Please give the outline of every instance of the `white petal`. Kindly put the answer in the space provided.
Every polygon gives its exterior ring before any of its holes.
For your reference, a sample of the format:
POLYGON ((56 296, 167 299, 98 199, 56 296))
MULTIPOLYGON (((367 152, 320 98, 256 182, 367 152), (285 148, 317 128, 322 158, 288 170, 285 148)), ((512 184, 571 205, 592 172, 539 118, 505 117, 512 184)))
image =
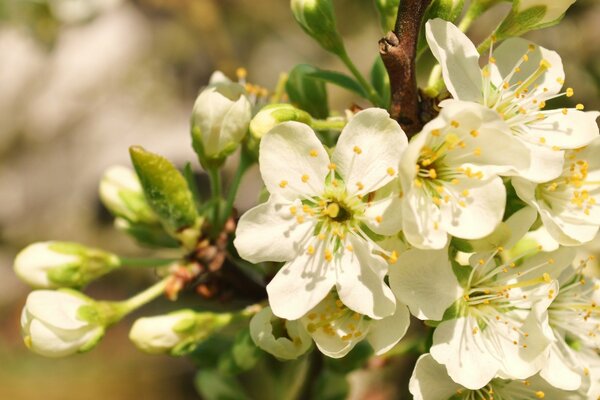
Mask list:
POLYGON ((527 125, 526 134, 528 140, 539 143, 543 141, 546 147, 551 147, 556 146, 562 149, 576 149, 587 145, 599 135, 599 130, 596 120, 600 114, 597 112, 585 112, 574 109, 568 109, 566 116, 561 112, 554 111, 546 114, 546 118, 527 125))
POLYGON ((417 362, 409 383, 409 392, 413 395, 415 400, 446 400, 452 398, 462 386, 454 382, 448 375, 445 367, 434 360, 432 356, 428 353, 420 356, 417 362))
POLYGON ((388 351, 400 341, 408 329, 410 322, 410 314, 407 307, 403 304, 397 301, 395 313, 391 316, 378 320, 371 321, 371 326, 367 338, 374 350, 376 355, 381 355, 388 351))
POLYGON ((450 376, 454 381, 470 389, 478 389, 486 385, 496 374, 499 368, 499 363, 490 353, 476 320, 471 317, 461 317, 461 318, 445 321, 436 328, 433 338, 433 345, 430 350, 432 357, 440 363, 445 365, 450 376))
POLYGON ((78 340, 72 341, 70 337, 64 338, 57 334, 57 330, 48 326, 44 322, 37 320, 33 320, 30 325, 29 329, 29 333, 31 340, 31 350, 38 354, 48 357, 62 357, 76 353, 81 345, 78 340))
POLYGON ((410 244, 418 248, 427 249, 440 249, 447 245, 448 237, 447 232, 442 228, 441 221, 441 213, 439 209, 425 193, 418 189, 414 189, 405 195, 405 200, 402 204, 402 215, 403 233, 410 244))
POLYGON ((486 182, 482 181, 462 179, 457 185, 448 185, 448 190, 453 193, 455 198, 462 198, 465 206, 461 206, 455 202, 451 201, 447 203, 443 202, 440 207, 442 212, 445 230, 452 235, 464 239, 478 239, 491 234, 502 220, 506 199, 506 192, 501 178, 496 177, 486 182), (470 193, 465 197, 460 195, 466 190, 470 193))
POLYGON ((550 66, 540 77, 530 84, 528 95, 533 96, 549 97, 559 92, 565 77, 563 66, 560 56, 555 52, 536 45, 532 42, 521 38, 509 38, 500 45, 494 52, 494 56, 496 59, 496 64, 502 76, 506 78, 522 59, 524 55, 528 55, 528 62, 523 62, 520 66, 520 71, 515 73, 511 79, 511 84, 520 81, 525 82, 540 66, 541 60, 546 60, 550 66), (528 50, 530 45, 536 48, 532 51, 528 50))
POLYGON ((57 291, 43 290, 38 290, 30 293, 26 302, 26 309, 34 318, 42 321, 50 326, 66 330, 76 330, 88 326, 89 323, 78 318, 78 311, 80 307, 87 304, 83 299, 67 293, 57 291))
POLYGON ((251 319, 249 327, 251 336, 257 346, 278 358, 288 360, 295 359, 305 353, 310 348, 312 340, 299 321, 283 321, 289 337, 283 337, 275 338, 273 331, 272 321, 277 318, 274 317, 270 307, 265 307, 251 319))
POLYGON ((290 201, 305 196, 316 196, 322 194, 328 169, 329 159, 327 152, 310 127, 299 122, 292 121, 278 124, 262 138, 260 145, 259 162, 261 174, 268 191, 272 194, 278 193, 290 201))
MULTIPOLYGON (((308 218, 300 224, 290 210, 295 204, 277 195, 272 195, 268 201, 253 208, 245 213, 240 219, 238 223, 234 245, 242 258, 254 263, 265 261, 281 262, 290 260, 303 251, 302 245, 314 228, 314 222, 308 218)), ((296 207, 301 210, 301 205, 296 207)))
POLYGON ((560 176, 563 169, 564 155, 564 151, 558 151, 523 140, 524 144, 531 150, 531 164, 529 168, 519 171, 519 176, 533 182, 547 182, 560 176))
POLYGON ((581 375, 573 371, 572 361, 574 357, 568 353, 573 351, 567 347, 568 345, 561 343, 553 343, 550 347, 547 361, 544 367, 540 372, 540 376, 553 386, 565 390, 576 390, 581 386, 582 380, 581 375))
POLYGON ((290 320, 299 319, 321 301, 329 292, 335 282, 335 273, 333 263, 327 263, 321 254, 308 255, 304 252, 293 260, 285 264, 267 286, 267 291, 271 308, 274 315, 290 320))
POLYGON ((462 290, 454 274, 448 258, 448 250, 421 250, 413 249, 402 253, 395 264, 391 265, 389 272, 390 285, 394 293, 400 302, 407 304, 412 314, 420 319, 441 320, 445 311, 462 295, 462 290))
POLYGON ((384 277, 387 266, 383 258, 372 254, 370 247, 363 239, 350 235, 349 239, 354 251, 345 251, 337 267, 337 291, 342 302, 352 310, 375 319, 383 318, 393 314, 395 310, 395 298, 390 289, 384 282, 384 277))
POLYGON ((510 230, 511 235, 510 238, 503 246, 508 249, 512 249, 516 244, 520 240, 527 234, 529 230, 536 220, 537 218, 537 211, 532 207, 526 206, 516 212, 506 220, 506 224, 510 230))
POLYGON ((470 39, 453 24, 441 19, 434 19, 427 22, 426 27, 426 35, 427 41, 434 55, 440 64, 445 84, 449 92, 456 99, 478 102, 482 102, 482 88, 481 71, 478 64, 479 54, 470 39))
POLYGON ((392 193, 387 197, 368 203, 364 216, 365 216, 364 222, 372 231, 380 235, 393 235, 399 232, 402 227, 401 212, 399 212, 401 205, 401 200, 397 193, 392 193))
POLYGON ((402 154, 406 148, 408 143, 407 137, 396 121, 390 118, 386 110, 375 108, 369 108, 356 114, 343 129, 332 156, 332 160, 343 179, 350 194, 365 194, 382 187, 396 176, 398 167, 402 154), (359 186, 364 188, 359 190, 359 186))

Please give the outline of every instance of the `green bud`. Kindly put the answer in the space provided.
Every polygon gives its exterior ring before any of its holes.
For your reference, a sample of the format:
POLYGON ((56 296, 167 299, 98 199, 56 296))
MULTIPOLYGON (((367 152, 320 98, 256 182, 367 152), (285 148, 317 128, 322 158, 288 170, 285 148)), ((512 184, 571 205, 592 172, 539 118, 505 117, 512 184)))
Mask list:
POLYGON ((159 354, 168 353, 172 355, 183 355, 193 351, 198 344, 219 331, 230 323, 232 319, 232 314, 220 314, 205 312, 198 313, 191 310, 181 310, 166 315, 141 318, 136 321, 131 329, 129 337, 139 349, 151 354, 159 354))
POLYGON ((200 162, 204 168, 221 165, 227 156, 234 152, 240 143, 245 137, 252 114, 252 107, 244 88, 237 83, 223 81, 219 81, 201 92, 195 102, 192 117, 192 143, 200 162))
POLYGON ((138 146, 130 147, 131 158, 149 204, 160 219, 167 232, 179 240, 187 247, 193 247, 200 234, 199 230, 202 220, 195 207, 193 196, 183 175, 165 158, 156 154, 149 152, 138 146))
POLYGON ((345 50, 342 38, 337 29, 332 0, 291 0, 291 7, 294 17, 303 30, 308 34, 325 49, 337 55, 345 54, 345 50))
POLYGON ((274 127, 280 123, 288 121, 296 121, 308 124, 310 124, 312 120, 311 116, 307 113, 289 104, 271 104, 262 108, 255 116, 250 123, 250 132, 255 138, 259 139, 274 127))
POLYGON ((381 27, 384 32, 393 31, 395 26, 400 0, 375 0, 376 7, 379 13, 381 27))
POLYGON ((138 244, 149 247, 178 248, 181 243, 168 234, 160 223, 154 224, 134 223, 122 218, 116 218, 114 224, 117 229, 124 232, 135 239, 138 244))
POLYGON ((120 263, 118 256, 102 250, 87 247, 76 243, 50 241, 31 244, 21 251, 15 259, 14 268, 18 277, 33 287, 42 288, 74 287, 79 288, 119 267, 120 263))
POLYGON ((313 66, 305 64, 298 64, 289 73, 285 88, 291 103, 297 107, 307 112, 314 118, 324 119, 329 116, 328 97, 325 82, 324 80, 314 78, 309 74, 320 71, 313 66))
MULTIPOLYGON (((463 0, 434 0, 427 9, 424 16, 423 21, 429 21, 427 20, 438 18, 455 23, 461 15, 465 1, 463 0)), ((428 47, 425 35, 425 23, 423 23, 420 30, 417 48, 417 54, 421 55, 428 47)), ((470 10, 474 9, 476 4, 492 1, 495 2, 500 0, 472 0, 470 10)))

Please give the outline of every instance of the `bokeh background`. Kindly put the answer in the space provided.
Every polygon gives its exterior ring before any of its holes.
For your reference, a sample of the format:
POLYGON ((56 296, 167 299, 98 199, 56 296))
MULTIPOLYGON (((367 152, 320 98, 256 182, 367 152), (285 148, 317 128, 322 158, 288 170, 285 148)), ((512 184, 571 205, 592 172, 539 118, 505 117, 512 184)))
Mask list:
MULTIPOLYGON (((142 256, 148 251, 137 248, 129 238, 112 228, 112 220, 98 200, 97 185, 104 169, 113 164, 129 164, 127 147, 136 143, 168 157, 180 166, 196 158, 189 145, 188 121, 195 96, 216 68, 233 77, 236 67, 247 67, 249 81, 273 89, 281 72, 289 71, 296 63, 310 63, 326 68, 343 70, 341 64, 306 37, 294 21, 285 0, 0 0, 0 399, 34 400, 109 399, 197 399, 193 385, 194 368, 187 360, 140 354, 126 339, 131 319, 110 330, 101 345, 90 353, 62 360, 48 360, 29 353, 22 343, 19 328, 19 314, 29 289, 14 277, 11 263, 17 251, 31 242, 54 239, 76 241, 131 256, 142 256)), ((574 101, 584 103, 587 109, 600 109, 600 0, 578 0, 560 25, 527 35, 531 39, 561 54, 567 70, 567 85, 575 87, 574 101)), ((377 55, 377 42, 381 35, 376 12, 371 0, 335 0, 339 25, 355 63, 366 72, 377 55)), ((88 291, 97 298, 122 299, 136 292, 153 280, 150 272, 124 270, 93 284, 88 291)), ((362 371, 353 375, 355 399, 399 398, 392 369, 388 366, 372 376, 362 371)), ((473 26, 470 35, 480 41, 507 10, 508 3, 489 12, 473 26)), ((255 170, 244 183, 237 204, 241 210, 253 205, 260 184, 255 170)), ((347 93, 334 89, 329 93, 332 109, 342 110, 357 100, 347 93)), ((144 314, 164 312, 175 307, 160 301, 143 309, 144 314)))

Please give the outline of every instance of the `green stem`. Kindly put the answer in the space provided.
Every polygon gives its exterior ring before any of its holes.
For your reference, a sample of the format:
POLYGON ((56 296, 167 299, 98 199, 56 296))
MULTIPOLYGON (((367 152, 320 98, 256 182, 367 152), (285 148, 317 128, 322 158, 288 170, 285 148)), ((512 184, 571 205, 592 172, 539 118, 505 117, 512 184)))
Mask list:
POLYGON ((167 265, 173 262, 179 260, 174 258, 168 259, 153 259, 135 258, 119 257, 120 265, 126 267, 149 267, 149 268, 162 266, 167 265))
POLYGON ((246 149, 243 147, 241 151, 238 167, 229 188, 226 201, 219 223, 219 229, 223 226, 231 214, 236 196, 243 177, 246 171, 252 166, 253 162, 246 149))
POLYGON ((346 66, 361 86, 365 91, 369 100, 374 106, 384 107, 383 102, 380 98, 378 94, 371 84, 367 81, 356 67, 346 52, 344 52, 338 55, 341 60, 346 66))
POLYGON ((121 311, 121 318, 144 305, 155 299, 164 293, 166 287, 171 277, 169 276, 151 286, 145 290, 126 300, 117 303, 121 311))
POLYGON ((211 167, 206 170, 210 179, 211 195, 213 211, 212 219, 211 221, 216 230, 219 224, 220 214, 220 208, 222 192, 222 183, 219 168, 211 167))
POLYGON ((315 130, 342 130, 348 122, 344 119, 325 119, 327 120, 312 119, 310 126, 315 130))

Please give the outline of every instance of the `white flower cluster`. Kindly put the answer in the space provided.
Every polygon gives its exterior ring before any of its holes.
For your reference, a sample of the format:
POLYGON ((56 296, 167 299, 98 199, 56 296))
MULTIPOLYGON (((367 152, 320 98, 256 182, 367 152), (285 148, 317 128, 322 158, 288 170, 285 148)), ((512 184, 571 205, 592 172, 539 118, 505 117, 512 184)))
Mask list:
POLYGON ((342 131, 334 149, 325 148, 309 126, 295 121, 279 124, 262 137, 259 156, 260 171, 270 198, 241 217, 234 244, 241 257, 251 262, 280 262, 285 263, 267 287, 270 307, 257 315, 250 326, 256 345, 283 359, 295 358, 308 350, 311 340, 329 357, 342 357, 365 338, 379 355, 391 349, 406 333, 411 315, 435 327, 430 352, 419 359, 409 387, 416 399, 537 398, 598 398, 600 375, 600 281, 582 275, 584 263, 574 263, 575 247, 594 239, 600 226, 600 140, 596 112, 584 112, 581 104, 573 109, 548 109, 545 104, 554 97, 574 95, 571 87, 562 92, 564 73, 559 55, 523 39, 511 38, 492 50, 481 68, 479 53, 469 39, 452 24, 439 19, 428 21, 425 36, 442 69, 444 81, 453 99, 442 102, 440 114, 409 141, 400 127, 383 109, 369 108, 354 115, 342 131), (523 237, 539 223, 560 246, 549 253, 523 237), (507 199, 518 200, 525 206, 517 210, 507 208, 507 199))

